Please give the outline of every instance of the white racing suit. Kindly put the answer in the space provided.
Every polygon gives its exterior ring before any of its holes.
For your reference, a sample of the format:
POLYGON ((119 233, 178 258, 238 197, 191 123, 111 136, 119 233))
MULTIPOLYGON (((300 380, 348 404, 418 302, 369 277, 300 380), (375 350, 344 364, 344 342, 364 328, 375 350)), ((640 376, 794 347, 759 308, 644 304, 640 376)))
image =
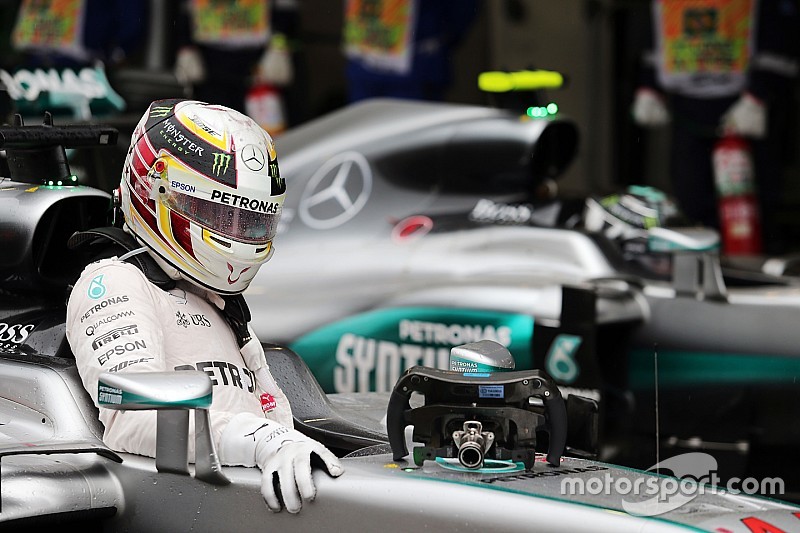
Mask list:
MULTIPOLYGON (((323 446, 293 430, 291 410, 288 401, 269 373, 262 347, 251 330, 252 339, 240 351, 234 333, 219 309, 225 303, 220 297, 184 281, 178 281, 176 288, 165 291, 150 283, 143 273, 133 265, 113 258, 99 261, 87 266, 75 285, 67 306, 66 335, 75 357, 83 383, 97 406, 97 378, 102 371, 117 372, 166 371, 187 369, 203 371, 211 377, 214 386, 210 417, 211 431, 222 463, 230 465, 259 466, 267 475, 266 465, 287 441, 315 447, 308 453, 329 454, 326 464, 331 475, 338 475, 335 458, 323 446)), ((156 411, 112 411, 99 407, 99 417, 105 427, 104 442, 115 450, 154 457, 156 449, 156 411)), ((268 479, 262 480, 262 492, 271 509, 280 511, 280 504, 273 492, 271 471, 268 479)), ((287 508, 294 513, 300 510, 300 499, 290 501, 281 475, 281 486, 287 508)), ((300 487, 300 495, 306 501, 314 498, 309 465, 308 478, 311 488, 300 487)), ((190 435, 189 460, 194 458, 194 438, 190 435)))

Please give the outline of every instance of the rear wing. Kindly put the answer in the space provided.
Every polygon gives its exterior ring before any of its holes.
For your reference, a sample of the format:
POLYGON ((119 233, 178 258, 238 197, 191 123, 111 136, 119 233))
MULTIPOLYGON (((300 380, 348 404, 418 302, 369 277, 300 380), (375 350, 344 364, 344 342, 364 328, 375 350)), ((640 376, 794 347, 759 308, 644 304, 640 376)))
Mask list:
POLYGON ((65 149, 88 147, 117 145, 118 131, 112 127, 93 125, 53 125, 53 116, 47 112, 41 125, 25 126, 21 115, 15 115, 14 126, 5 125, 0 127, 0 149, 4 149, 7 167, 4 171, 4 176, 18 182, 46 185, 73 185, 78 179, 71 173, 65 149))

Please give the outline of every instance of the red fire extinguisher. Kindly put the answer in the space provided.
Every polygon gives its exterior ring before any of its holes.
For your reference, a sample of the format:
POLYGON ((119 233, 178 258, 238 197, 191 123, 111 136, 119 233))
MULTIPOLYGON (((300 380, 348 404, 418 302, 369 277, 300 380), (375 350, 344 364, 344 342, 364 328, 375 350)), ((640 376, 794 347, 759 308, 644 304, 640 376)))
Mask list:
POLYGON ((753 162, 749 144, 744 138, 729 135, 722 138, 716 143, 713 153, 713 164, 718 203, 723 252, 729 255, 756 255, 762 253, 760 214, 757 200, 753 162))

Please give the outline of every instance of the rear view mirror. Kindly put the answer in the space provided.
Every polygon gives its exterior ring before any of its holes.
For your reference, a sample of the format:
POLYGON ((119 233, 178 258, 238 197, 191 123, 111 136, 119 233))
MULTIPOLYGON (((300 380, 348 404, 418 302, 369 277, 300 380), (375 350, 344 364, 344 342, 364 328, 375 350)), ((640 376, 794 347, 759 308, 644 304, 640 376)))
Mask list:
POLYGON ((599 411, 598 404, 595 400, 571 394, 566 399, 567 418, 568 422, 567 441, 567 450, 570 455, 587 458, 597 457, 599 450, 598 436, 599 432, 599 411))
POLYGON ((116 373, 103 372, 98 379, 98 402, 101 407, 118 410, 157 410, 156 467, 159 472, 169 472, 188 475, 189 409, 195 409, 195 478, 214 484, 223 485, 230 483, 222 472, 210 430, 209 410, 212 400, 212 385, 209 375, 199 371, 173 371, 167 372, 116 373))

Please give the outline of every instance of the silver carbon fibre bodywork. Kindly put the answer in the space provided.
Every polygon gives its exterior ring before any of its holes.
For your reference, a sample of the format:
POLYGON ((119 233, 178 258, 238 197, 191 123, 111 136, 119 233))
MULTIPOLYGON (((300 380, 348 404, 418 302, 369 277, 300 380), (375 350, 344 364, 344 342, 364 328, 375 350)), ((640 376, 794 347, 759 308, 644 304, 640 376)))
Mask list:
MULTIPOLYGON (((157 471, 154 459, 127 454, 114 454, 92 440, 97 421, 83 419, 87 398, 69 361, 14 355, 0 359, 0 378, 17 383, 12 392, 1 392, 0 415, 5 423, 0 428, 0 482, 2 502, 0 528, 55 524, 100 525, 105 531, 238 531, 268 528, 307 531, 344 529, 402 531, 436 528, 448 531, 518 531, 535 526, 537 531, 647 531, 712 530, 747 531, 741 519, 763 520, 788 532, 800 529, 799 508, 789 504, 710 491, 695 496, 688 502, 657 516, 637 516, 626 513, 623 506, 637 503, 641 499, 615 490, 612 485, 602 494, 568 494, 562 481, 568 478, 625 479, 634 484, 657 478, 650 474, 575 458, 564 458, 559 468, 537 461, 532 471, 502 472, 453 472, 431 461, 419 467, 404 461, 394 461, 383 445, 363 449, 342 459, 347 472, 335 481, 319 470, 314 476, 318 489, 316 501, 305 505, 299 516, 269 512, 260 494, 261 473, 255 468, 222 467, 230 485, 213 485, 189 476, 157 471), (58 446, 61 437, 72 438, 73 454, 58 446), (28 453, 8 455, 10 448, 28 447, 28 453), (90 444, 81 450, 80 439, 90 444)), ((379 428, 378 415, 385 407, 386 395, 363 393, 341 398, 333 397, 335 409, 345 416, 379 428)))
POLYGON ((2 474, 0 523, 29 518, 45 512, 64 515, 91 513, 108 516, 122 502, 119 483, 108 470, 108 463, 120 459, 102 443, 102 426, 97 418, 97 411, 81 384, 75 364, 29 354, 16 360, 12 354, 0 361, 0 377, 3 383, 3 391, 0 395, 0 448, 2 474))
MULTIPOLYGON (((532 228, 499 227, 475 230, 456 235, 431 235, 415 243, 399 246, 391 242, 372 242, 368 245, 351 241, 349 236, 335 242, 337 247, 352 246, 347 254, 331 249, 329 254, 319 251, 326 246, 324 242, 311 243, 288 235, 278 238, 282 252, 266 265, 246 293, 254 318, 254 327, 260 337, 288 342, 318 327, 367 309, 382 307, 444 304, 454 307, 469 307, 515 311, 555 321, 560 317, 562 284, 584 283, 587 279, 612 277, 615 273, 585 235, 563 230, 532 228), (543 248, 530 249, 532 238, 543 248), (324 269, 320 265, 321 255, 325 257, 324 269), (557 258, 562 262, 553 266, 557 258)), ((633 299, 610 298, 602 301, 597 317, 600 322, 640 318, 644 309, 633 299)), ((628 292, 625 284, 600 283, 611 292, 628 292)))
POLYGON ((71 186, 45 186, 27 183, 18 183, 0 177, 0 212, 2 216, 2 244, 3 252, 0 256, 0 281, 9 286, 22 287, 38 284, 53 287, 63 285, 66 275, 70 270, 69 265, 60 262, 66 249, 66 240, 77 225, 101 220, 97 213, 103 213, 110 205, 110 195, 95 189, 71 186))
MULTIPOLYGON (((109 527, 141 531, 171 530, 240 531, 269 527, 279 530, 312 531, 339 529, 396 532, 429 529, 448 531, 494 531, 511 532, 529 529, 546 532, 581 531, 607 532, 632 531, 641 532, 676 531, 688 528, 699 531, 727 527, 732 531, 747 531, 738 521, 745 517, 757 517, 788 531, 796 527, 793 506, 721 495, 699 497, 684 509, 659 517, 636 517, 620 512, 620 496, 597 498, 572 497, 569 502, 561 496, 559 476, 544 476, 503 483, 488 476, 443 473, 436 464, 409 472, 385 454, 344 459, 346 473, 335 481, 319 471, 314 477, 318 488, 317 499, 304 507, 299 516, 271 513, 265 507, 260 495, 260 474, 253 469, 225 468, 232 484, 226 487, 214 487, 154 472, 151 461, 126 456, 127 468, 118 474, 131 496, 126 499, 126 512, 109 522, 109 527), (158 508, 171 509, 154 522, 151 511, 158 508), (537 498, 526 495, 528 491, 537 493, 537 498)), ((590 467, 601 469, 588 471, 635 477, 603 465, 568 459, 562 468, 549 470, 549 474, 590 467)))
MULTIPOLYGON (((10 246, 24 258, 31 254, 26 252, 26 248, 32 246, 34 234, 37 224, 49 210, 79 196, 83 202, 88 198, 98 199, 107 204, 110 198, 108 194, 94 188, 81 188, 66 186, 62 187, 44 186, 14 182, 0 178, 0 188, 3 192, 0 202, 0 210, 3 214, 3 220, 4 230, 10 230, 10 234, 4 237, 4 243, 10 246)), ((9 252, 4 259, 16 257, 9 252)))

